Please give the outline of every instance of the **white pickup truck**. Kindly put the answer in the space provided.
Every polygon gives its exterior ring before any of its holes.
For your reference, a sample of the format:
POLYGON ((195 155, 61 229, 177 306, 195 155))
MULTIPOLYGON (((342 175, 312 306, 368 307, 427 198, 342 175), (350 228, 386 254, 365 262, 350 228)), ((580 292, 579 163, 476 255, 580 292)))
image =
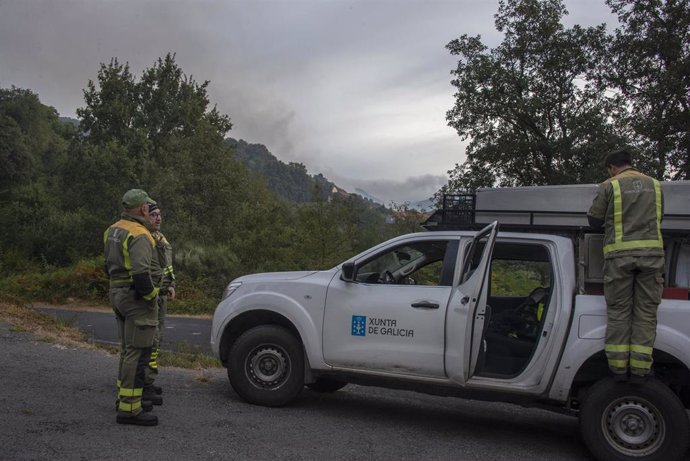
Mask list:
MULTIPOLYGON (((334 392, 349 382, 545 408, 578 416, 584 442, 599 460, 674 460, 685 456, 690 442, 690 423, 686 409, 690 407, 690 245, 682 214, 666 221, 665 240, 667 259, 665 296, 659 310, 652 379, 643 384, 617 383, 609 377, 603 349, 606 326, 606 308, 600 285, 601 237, 594 234, 536 233, 535 219, 555 220, 554 211, 530 212, 529 230, 500 233, 497 221, 478 230, 424 232, 400 236, 370 249, 327 271, 254 274, 231 281, 213 317, 211 347, 227 368, 234 391, 250 403, 272 406, 286 405, 296 398, 305 385, 319 392, 334 392)), ((473 202, 470 227, 479 227, 479 210, 473 202)), ((584 195, 583 203, 591 199, 592 187, 584 195)), ((546 191, 553 206, 555 190, 546 191)), ((556 229, 553 223, 541 227, 556 229)))

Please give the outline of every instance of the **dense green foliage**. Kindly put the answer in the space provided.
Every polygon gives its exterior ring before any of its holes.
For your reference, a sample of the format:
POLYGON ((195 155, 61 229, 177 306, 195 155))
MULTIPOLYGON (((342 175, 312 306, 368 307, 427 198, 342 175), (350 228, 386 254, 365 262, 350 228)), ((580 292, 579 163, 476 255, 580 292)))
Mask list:
POLYGON ((564 28, 563 19, 567 13, 562 0, 501 0, 495 19, 495 28, 503 34, 503 41, 493 50, 483 44, 480 37, 462 36, 446 45, 451 54, 460 58, 451 84, 457 89, 454 107, 447 112, 447 122, 464 139, 470 139, 466 161, 449 171, 450 181, 442 191, 473 190, 478 187, 561 184, 600 181, 607 175, 601 163, 607 152, 624 144, 638 149, 637 166, 646 172, 670 179, 690 179, 690 79, 688 70, 690 51, 690 8, 687 0, 606 0, 622 24, 611 36, 604 26, 564 28))
POLYGON ((210 312, 226 284, 234 277, 255 272, 328 268, 376 243, 408 230, 419 230, 418 221, 403 214, 396 224, 384 224, 386 210, 356 196, 331 191, 333 185, 321 176, 308 176, 303 165, 286 165, 252 145, 225 137, 232 126, 229 117, 212 108, 206 92, 209 82, 198 83, 184 74, 171 54, 155 62, 139 79, 115 59, 101 66, 95 81, 89 81, 84 92, 85 107, 78 109, 79 123, 60 119, 54 109, 43 105, 32 91, 13 88, 0 90, 0 218, 0 290, 14 295, 58 301, 73 297, 106 302, 107 282, 102 270, 102 232, 119 217, 121 196, 130 188, 143 188, 158 201, 164 216, 163 231, 174 246, 179 299, 171 304, 171 311, 210 312), (260 167, 250 174, 243 164, 264 161, 269 156, 277 172, 269 176, 260 167), (243 148, 243 161, 236 160, 233 150, 243 148))
POLYGON ((251 144, 244 141, 228 138, 225 143, 231 148, 236 159, 244 164, 249 171, 258 175, 265 181, 267 188, 290 202, 301 203, 311 202, 314 198, 315 191, 319 191, 319 199, 328 199, 332 188, 336 186, 320 174, 315 176, 309 175, 305 166, 300 163, 292 162, 287 164, 279 160, 262 144, 251 144))
POLYGON ((605 84, 621 92, 631 104, 627 121, 633 132, 636 143, 648 158, 658 177, 690 180, 690 0, 606 0, 621 24, 608 44, 606 56, 596 76, 605 84))

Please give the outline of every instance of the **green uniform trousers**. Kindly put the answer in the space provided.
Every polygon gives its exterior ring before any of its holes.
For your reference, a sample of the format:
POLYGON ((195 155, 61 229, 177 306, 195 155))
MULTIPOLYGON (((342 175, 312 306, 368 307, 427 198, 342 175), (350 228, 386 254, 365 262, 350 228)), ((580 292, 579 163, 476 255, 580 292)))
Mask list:
POLYGON ((125 415, 135 415, 141 412, 141 397, 143 392, 145 372, 150 356, 158 324, 157 315, 157 302, 136 298, 134 289, 126 286, 121 288, 111 288, 109 295, 117 321, 120 344, 120 354, 117 384, 118 390, 118 413, 125 415))
POLYGON ((657 312, 663 288, 664 256, 620 256, 604 260, 604 292, 607 305, 607 325, 605 351, 611 372, 618 374, 628 373, 628 368, 632 374, 644 376, 650 373, 652 362, 652 353, 656 336, 657 312))
POLYGON ((158 296, 158 325, 149 361, 145 370, 145 387, 153 385, 158 375, 158 363, 160 352, 160 346, 162 341, 165 319, 167 312, 167 296, 158 296))

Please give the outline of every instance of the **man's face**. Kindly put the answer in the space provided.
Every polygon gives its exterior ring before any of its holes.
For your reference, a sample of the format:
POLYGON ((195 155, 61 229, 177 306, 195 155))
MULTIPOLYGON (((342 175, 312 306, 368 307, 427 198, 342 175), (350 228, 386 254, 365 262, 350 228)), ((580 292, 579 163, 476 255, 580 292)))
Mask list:
POLYGON ((153 212, 149 213, 148 217, 152 227, 155 231, 159 231, 161 227, 162 219, 161 213, 160 209, 155 209, 153 212))

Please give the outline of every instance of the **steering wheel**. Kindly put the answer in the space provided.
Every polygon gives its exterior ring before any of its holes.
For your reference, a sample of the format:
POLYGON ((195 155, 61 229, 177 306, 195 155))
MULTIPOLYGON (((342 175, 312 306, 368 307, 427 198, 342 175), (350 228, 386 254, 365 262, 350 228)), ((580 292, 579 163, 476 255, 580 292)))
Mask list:
POLYGON ((385 270, 381 275, 380 280, 382 283, 387 284, 393 284, 397 283, 391 271, 385 270))

